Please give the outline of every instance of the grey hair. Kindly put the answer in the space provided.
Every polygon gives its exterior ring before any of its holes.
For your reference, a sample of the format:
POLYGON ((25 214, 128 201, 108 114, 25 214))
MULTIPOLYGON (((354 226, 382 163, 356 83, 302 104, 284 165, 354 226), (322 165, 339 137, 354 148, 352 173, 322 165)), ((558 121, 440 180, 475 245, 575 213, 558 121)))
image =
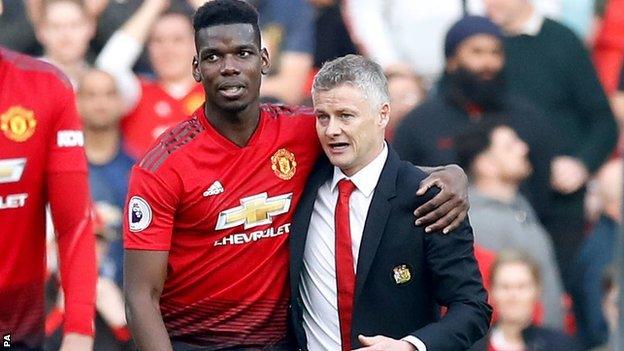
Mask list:
POLYGON ((369 59, 359 55, 350 54, 325 63, 316 75, 314 79, 312 90, 313 97, 317 93, 323 91, 327 91, 345 84, 351 85, 359 89, 370 103, 371 107, 378 108, 390 101, 387 80, 380 65, 369 59))

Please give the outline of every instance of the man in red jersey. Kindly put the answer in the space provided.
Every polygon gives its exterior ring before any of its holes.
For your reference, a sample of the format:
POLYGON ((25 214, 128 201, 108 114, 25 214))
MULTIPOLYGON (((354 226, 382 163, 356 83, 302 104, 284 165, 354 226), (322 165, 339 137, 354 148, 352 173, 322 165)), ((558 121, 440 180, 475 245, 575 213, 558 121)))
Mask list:
POLYGON ((11 350, 42 350, 44 334, 45 225, 46 204, 49 203, 57 234, 60 260, 60 270, 65 303, 64 338, 62 350, 91 350, 92 346, 96 270, 86 163, 83 146, 83 136, 77 115, 72 88, 69 82, 59 71, 49 64, 0 48, 0 239, 4 250, 0 257, 0 332, 3 338, 3 347, 9 345, 11 350))
MULTIPOLYGON (((259 104, 261 75, 269 70, 269 58, 265 49, 261 49, 257 13, 250 5, 238 0, 214 0, 199 8, 194 19, 196 54, 193 61, 193 77, 203 85, 207 102, 190 119, 164 133, 133 170, 130 182, 124 233, 126 255, 124 284, 128 322, 137 345, 143 350, 287 350, 286 335, 289 298, 288 275, 288 236, 292 216, 321 149, 315 131, 315 119, 311 110, 259 104)), ((441 217, 430 229, 454 228, 464 218, 467 209, 462 180, 464 174, 451 168, 425 180, 424 189, 440 183, 444 191, 421 211, 429 213, 420 220, 429 224, 441 217)))

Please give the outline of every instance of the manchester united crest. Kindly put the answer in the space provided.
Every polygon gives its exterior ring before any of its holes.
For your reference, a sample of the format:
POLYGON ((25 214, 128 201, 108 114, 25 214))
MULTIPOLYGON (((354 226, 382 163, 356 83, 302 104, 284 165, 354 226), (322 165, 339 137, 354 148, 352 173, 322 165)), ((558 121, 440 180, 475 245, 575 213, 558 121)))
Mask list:
POLYGON ((15 106, 10 108, 0 116, 0 128, 6 137, 17 142, 23 142, 30 138, 34 134, 37 122, 34 116, 34 112, 18 106, 15 106))
POLYGON ((406 265, 400 265, 393 268, 393 277, 397 285, 405 284, 411 280, 411 273, 409 267, 406 265))
POLYGON ((271 167, 274 172, 280 179, 287 180, 291 179, 294 175, 296 171, 297 161, 296 163, 294 154, 286 149, 279 149, 271 158, 272 167, 271 167))

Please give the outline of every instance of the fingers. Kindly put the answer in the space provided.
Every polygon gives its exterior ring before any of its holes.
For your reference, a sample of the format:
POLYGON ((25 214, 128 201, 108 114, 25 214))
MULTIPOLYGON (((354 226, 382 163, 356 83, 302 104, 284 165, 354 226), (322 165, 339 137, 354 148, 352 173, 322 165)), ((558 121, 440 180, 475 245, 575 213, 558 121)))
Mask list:
POLYGON ((375 349, 374 346, 380 342, 383 341, 383 337, 378 335, 376 336, 369 337, 362 335, 358 335, 358 339, 362 345, 363 346, 365 346, 352 351, 371 351, 375 349))
MULTIPOLYGON (((454 230, 458 228, 465 219, 467 216, 467 210, 462 210, 458 208, 453 211, 457 211, 457 216, 452 220, 451 224, 450 224, 443 229, 443 234, 447 234, 454 230)), ((454 214, 449 214, 450 217, 454 214)))
POLYGON ((459 206, 458 202, 453 200, 445 202, 441 205, 436 208, 419 219, 422 226, 423 224, 428 226, 424 229, 428 233, 434 231, 439 231, 451 224, 452 220, 457 216, 455 214, 452 218, 448 218, 448 216, 455 208, 459 206))
MULTIPOLYGON (((451 225, 457 216, 461 213, 462 209, 457 206, 453 206, 442 215, 433 224, 429 225, 425 228, 425 233, 439 232, 451 225)), ((445 231, 444 234, 448 234, 448 231, 445 231)))
POLYGON ((379 342, 380 342, 383 337, 378 335, 374 336, 370 336, 358 335, 358 338, 361 344, 365 346, 371 346, 379 342))
POLYGON ((417 225, 427 224, 440 217, 439 215, 431 219, 427 220, 423 220, 423 216, 429 214, 437 208, 443 204, 449 201, 453 196, 449 191, 442 190, 434 197, 419 207, 414 211, 414 215, 421 221, 417 221, 417 225))
POLYGON ((436 176, 429 175, 428 177, 421 181, 420 186, 416 194, 419 196, 423 195, 427 192, 426 191, 435 186, 439 187, 441 189, 443 188, 443 184, 441 180, 436 176))

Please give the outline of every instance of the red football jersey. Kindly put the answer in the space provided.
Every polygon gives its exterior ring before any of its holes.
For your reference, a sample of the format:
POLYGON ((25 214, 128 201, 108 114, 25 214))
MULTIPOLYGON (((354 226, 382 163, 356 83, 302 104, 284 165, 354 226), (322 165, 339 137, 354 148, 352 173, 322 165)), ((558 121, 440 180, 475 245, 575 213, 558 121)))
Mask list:
POLYGON ((225 347, 270 345, 284 339, 287 325, 288 285, 288 236, 292 216, 314 164, 321 151, 316 134, 311 110, 306 111, 270 105, 262 105, 258 127, 246 146, 239 147, 218 133, 206 119, 202 106, 191 118, 162 135, 156 145, 132 171, 124 232, 125 249, 169 250, 168 272, 160 302, 161 312, 169 334, 174 340, 219 348, 225 347))
POLYGON ((133 156, 137 158, 142 156, 164 131, 187 119, 204 101, 204 93, 201 85, 197 84, 182 98, 178 100, 170 95, 158 82, 141 79, 141 96, 138 104, 133 111, 122 119, 121 126, 126 150, 133 156))
MULTIPOLYGON (((87 164, 83 148, 83 136, 76 110, 72 87, 65 77, 49 64, 12 52, 0 49, 0 239, 3 249, 0 259, 0 333, 4 335, 11 334, 12 343, 23 342, 32 346, 41 344, 43 336, 46 222, 45 207, 52 196, 68 196, 69 188, 66 194, 58 194, 53 191, 64 191, 55 185, 53 190, 49 179, 72 178, 76 175, 86 183, 87 164)), ((84 267, 95 275, 93 238, 82 237, 92 228, 88 214, 78 213, 59 219, 70 221, 79 216, 79 228, 69 233, 63 233, 63 239, 71 241, 70 257, 85 254, 89 264, 74 261, 70 263, 84 266, 70 268, 80 272, 84 267)), ((93 286, 88 286, 89 278, 83 276, 84 282, 67 282, 72 286, 84 284, 72 290, 76 293, 67 304, 70 309, 75 306, 74 296, 81 306, 69 313, 73 321, 79 320, 75 312, 81 308, 82 324, 68 326, 87 334, 91 332, 95 280, 93 276, 93 286)), ((81 209, 88 207, 88 187, 80 198, 85 200, 81 209)))

